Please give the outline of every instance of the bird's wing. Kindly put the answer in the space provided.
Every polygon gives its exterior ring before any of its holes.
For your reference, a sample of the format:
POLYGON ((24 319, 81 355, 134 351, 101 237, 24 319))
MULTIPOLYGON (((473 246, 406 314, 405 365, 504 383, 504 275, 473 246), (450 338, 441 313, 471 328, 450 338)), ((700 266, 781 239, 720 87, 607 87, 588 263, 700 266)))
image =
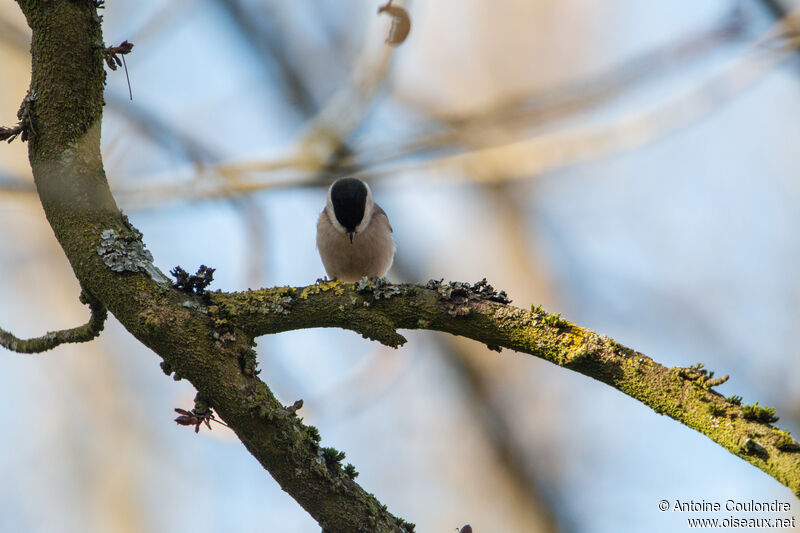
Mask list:
POLYGON ((373 216, 383 216, 385 219, 390 232, 393 232, 393 230, 390 223, 389 222, 388 217, 384 210, 377 204, 374 204, 374 207, 373 216))

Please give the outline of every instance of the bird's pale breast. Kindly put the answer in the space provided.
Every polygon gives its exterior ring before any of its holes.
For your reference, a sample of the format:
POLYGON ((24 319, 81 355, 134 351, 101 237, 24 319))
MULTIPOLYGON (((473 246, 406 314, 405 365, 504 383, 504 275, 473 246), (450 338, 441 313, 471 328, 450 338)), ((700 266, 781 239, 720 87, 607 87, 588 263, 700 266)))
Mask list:
POLYGON ((383 277, 390 267, 393 261, 395 246, 392 237, 392 229, 384 212, 376 205, 375 213, 365 229, 356 234, 352 243, 347 235, 337 230, 331 223, 325 210, 320 214, 317 227, 317 246, 328 277, 347 282, 359 281, 362 277, 383 277))

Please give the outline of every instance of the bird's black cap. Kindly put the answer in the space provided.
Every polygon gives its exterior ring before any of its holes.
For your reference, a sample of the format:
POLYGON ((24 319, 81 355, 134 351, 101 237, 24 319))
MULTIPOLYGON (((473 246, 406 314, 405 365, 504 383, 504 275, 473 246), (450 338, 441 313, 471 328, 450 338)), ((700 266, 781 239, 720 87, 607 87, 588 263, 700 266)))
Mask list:
POLYGON ((336 218, 340 224, 344 227, 347 232, 354 232, 356 227, 363 220, 368 190, 364 182, 356 178, 343 178, 336 181, 331 187, 330 196, 336 218))

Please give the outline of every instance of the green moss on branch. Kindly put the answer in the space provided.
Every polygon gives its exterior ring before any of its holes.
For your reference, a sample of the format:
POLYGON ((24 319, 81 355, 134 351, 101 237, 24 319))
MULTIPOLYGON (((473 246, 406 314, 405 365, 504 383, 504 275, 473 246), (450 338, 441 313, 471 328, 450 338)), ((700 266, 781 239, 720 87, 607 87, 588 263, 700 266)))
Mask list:
POLYGON ((49 332, 42 336, 29 339, 20 339, 8 332, 0 328, 0 345, 12 351, 28 354, 39 353, 53 349, 61 344, 72 343, 81 343, 90 341, 97 337, 103 329, 108 314, 102 303, 83 292, 80 298, 82 303, 89 305, 91 314, 89 321, 85 324, 74 328, 49 332))
POLYGON ((664 414, 700 432, 788 486, 800 497, 800 454, 786 432, 776 433, 771 424, 777 420, 773 409, 757 406, 742 406, 727 400, 712 388, 727 381, 728 377, 716 378, 700 364, 685 368, 669 368, 606 337, 577 326, 538 307, 524 310, 468 290, 451 291, 449 287, 471 287, 467 284, 396 285, 363 281, 356 284, 325 282, 300 288, 282 287, 235 293, 212 293, 212 314, 240 327, 253 337, 290 330, 314 327, 337 327, 351 330, 395 348, 401 341, 396 329, 430 329, 470 338, 494 348, 501 347, 530 354, 604 382, 647 405, 660 414, 664 414))
POLYGON ((164 360, 163 369, 192 383, 205 400, 234 431, 247 448, 284 489, 329 532, 412 532, 407 522, 390 514, 380 502, 356 483, 346 469, 331 466, 314 451, 314 433, 286 410, 255 373, 251 338, 240 328, 208 316, 202 298, 175 289, 153 265, 136 231, 118 209, 108 186, 100 154, 100 133, 103 103, 104 51, 101 27, 95 3, 89 0, 17 0, 32 30, 32 89, 38 96, 34 107, 36 134, 29 141, 29 158, 43 209, 82 287, 106 307, 127 330, 164 360))

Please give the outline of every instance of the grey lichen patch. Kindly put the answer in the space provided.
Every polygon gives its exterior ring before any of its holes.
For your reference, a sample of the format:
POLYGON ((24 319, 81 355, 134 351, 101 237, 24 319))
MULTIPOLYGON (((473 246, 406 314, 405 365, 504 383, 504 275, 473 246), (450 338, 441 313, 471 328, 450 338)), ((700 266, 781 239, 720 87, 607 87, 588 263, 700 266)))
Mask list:
POLYGON ((395 296, 399 296, 404 295, 405 291, 403 286, 394 284, 382 278, 371 278, 364 277, 355 284, 355 291, 362 294, 371 294, 374 300, 389 299, 395 296))
POLYGON ((493 318, 501 329, 511 326, 525 326, 536 325, 536 320, 516 307, 497 307, 494 311, 493 318))
POLYGON ((741 443, 740 452, 750 455, 768 456, 767 449, 752 438, 746 438, 742 444, 741 443))
POLYGON ((100 239, 100 244, 97 249, 98 254, 102 257, 105 264, 115 272, 138 272, 146 270, 145 263, 154 261, 152 255, 144 246, 142 242, 134 237, 126 239, 120 238, 116 231, 112 229, 106 229, 101 234, 100 239))
POLYGON ((199 303, 191 300, 187 300, 181 303, 182 307, 192 310, 197 311, 201 311, 203 310, 203 306, 199 303))
POLYGON ((267 307, 271 313, 279 314, 288 315, 292 305, 293 299, 291 295, 276 295, 276 297, 272 300, 267 303, 267 307))
POLYGON ((239 355, 239 362, 242 373, 246 376, 257 376, 260 372, 257 368, 258 364, 256 351, 248 347, 241 347, 239 355))
POLYGON ((448 308, 447 312, 449 316, 456 317, 463 317, 471 315, 471 308, 467 306, 463 305, 461 306, 457 305, 453 305, 448 308))
POLYGON ((276 417, 285 418, 289 418, 287 411, 270 397, 263 391, 258 391, 250 394, 244 407, 262 418, 271 421, 276 417))
POLYGON ((613 339, 605 335, 598 335, 598 338, 606 350, 611 354, 626 358, 636 358, 640 363, 649 362, 653 360, 632 349, 620 344, 613 339))
POLYGON ((133 228, 125 234, 120 236, 115 229, 106 229, 100 233, 100 242, 96 250, 108 268, 116 272, 145 272, 155 281, 162 285, 171 285, 169 279, 153 265, 153 256, 146 248, 142 241, 142 234, 133 228))
POLYGON ((221 333, 215 330, 212 333, 212 338, 216 341, 215 345, 221 349, 225 343, 232 343, 236 341, 236 336, 230 331, 225 331, 221 333))
POLYGON ((434 290, 438 292, 441 299, 446 300, 452 300, 459 297, 467 300, 478 301, 490 301, 505 304, 512 303, 505 291, 497 291, 483 278, 482 280, 473 284, 462 282, 454 282, 444 283, 443 280, 431 280, 426 284, 426 288, 434 290))
MULTIPOLYGON (((587 331, 583 330, 583 343, 587 351, 594 353, 600 351, 605 345, 605 341, 601 337, 601 336, 591 331, 587 331)), ((644 361, 639 361, 640 364, 644 361)))
POLYGON ((271 313, 273 314, 288 315, 293 305, 296 291, 291 287, 286 286, 284 287, 278 287, 268 292, 263 299, 259 301, 258 312, 262 314, 271 313))

